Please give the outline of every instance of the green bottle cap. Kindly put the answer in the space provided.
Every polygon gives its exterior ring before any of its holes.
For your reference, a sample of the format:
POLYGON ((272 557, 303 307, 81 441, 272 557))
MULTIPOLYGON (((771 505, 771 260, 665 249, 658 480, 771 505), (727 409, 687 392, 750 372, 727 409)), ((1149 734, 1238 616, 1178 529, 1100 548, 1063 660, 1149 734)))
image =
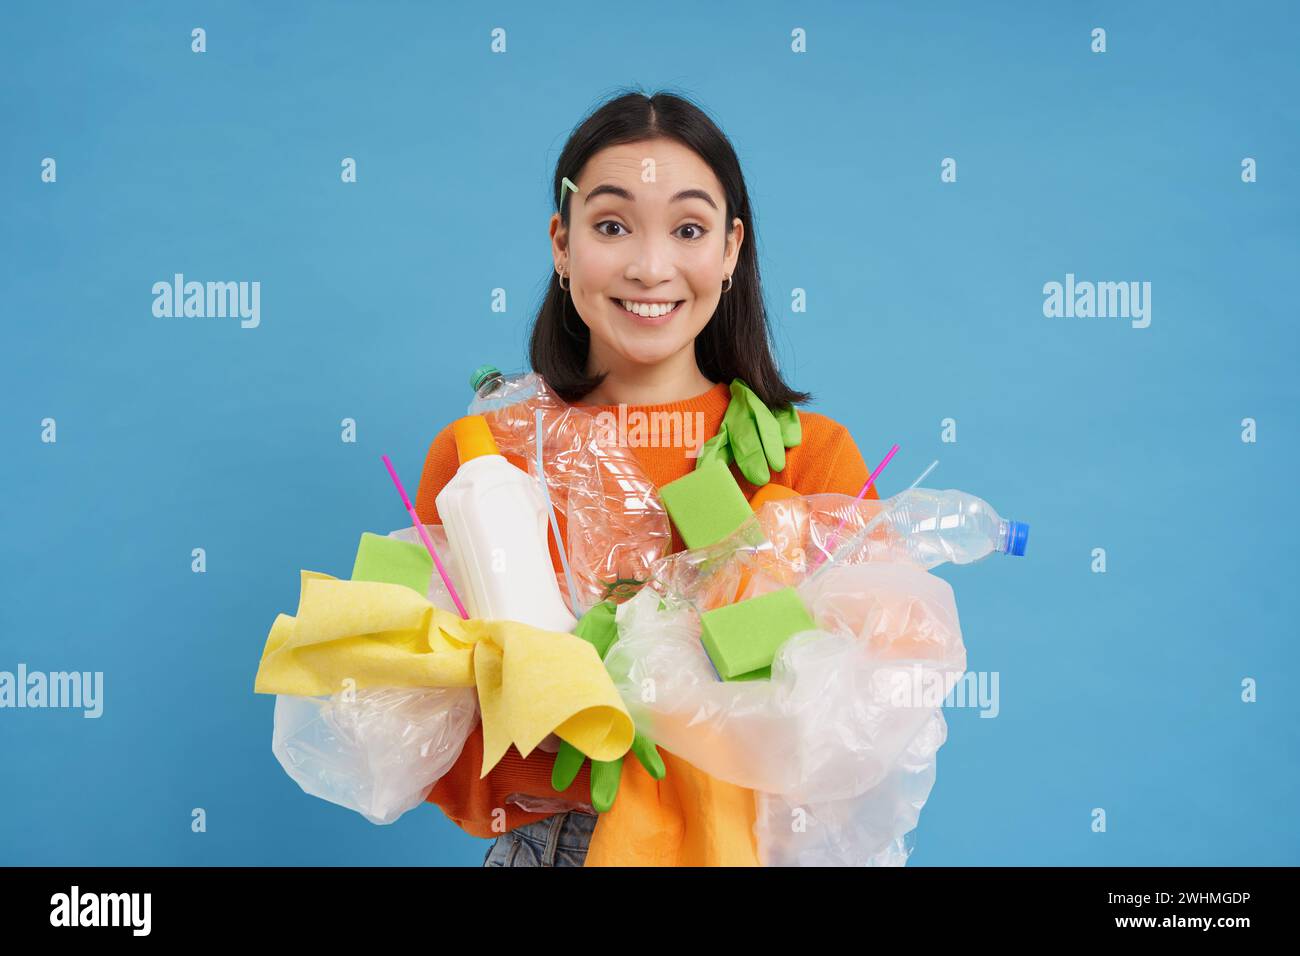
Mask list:
POLYGON ((471 373, 470 380, 470 384, 473 391, 477 393, 481 385, 486 381, 492 377, 501 375, 500 369, 492 365, 484 365, 477 368, 471 373))

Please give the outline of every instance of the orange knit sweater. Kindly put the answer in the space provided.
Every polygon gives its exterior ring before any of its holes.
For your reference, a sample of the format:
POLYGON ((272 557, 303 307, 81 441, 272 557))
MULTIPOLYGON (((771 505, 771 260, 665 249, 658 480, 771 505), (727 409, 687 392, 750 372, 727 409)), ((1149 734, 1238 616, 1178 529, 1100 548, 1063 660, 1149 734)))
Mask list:
MULTIPOLYGON (((552 815, 546 812, 528 812, 505 800, 512 792, 585 804, 590 802, 589 764, 585 766, 567 791, 555 791, 550 782, 554 755, 535 748, 526 759, 513 746, 485 778, 478 778, 482 762, 482 727, 474 729, 456 763, 436 784, 426 799, 441 808, 446 816, 471 835, 488 838, 552 815)), ((868 468, 847 428, 822 414, 799 411, 803 441, 787 451, 786 469, 772 473, 771 480, 803 495, 830 492, 856 495, 869 476, 868 468)), ((458 460, 450 423, 432 441, 418 488, 416 510, 423 523, 441 523, 434 499, 458 469, 458 460)), ((705 393, 683 401, 651 405, 627 406, 627 412, 703 414, 703 439, 716 435, 730 400, 729 383, 719 383, 705 393)), ((694 470, 696 460, 679 447, 631 447, 649 479, 658 488, 694 470)), ((633 759, 625 760, 623 783, 614 809, 630 813, 629 805, 637 800, 635 781, 629 781, 629 764, 644 777, 642 792, 656 784, 633 759)), ((757 490, 733 464, 730 468, 748 499, 757 490)), ((594 413, 604 410, 618 415, 618 405, 592 406, 576 402, 594 413)), ((554 539, 550 548, 557 573, 562 568, 554 539)), ((671 550, 675 552, 685 546, 673 528, 671 550)), ((665 754, 670 777, 681 762, 665 754)), ((509 454, 507 460, 526 470, 524 461, 509 454)), ((558 516, 562 536, 566 533, 563 515, 558 516)), ((874 485, 867 496, 878 498, 874 485)), ((712 781, 697 771, 692 776, 712 781)))

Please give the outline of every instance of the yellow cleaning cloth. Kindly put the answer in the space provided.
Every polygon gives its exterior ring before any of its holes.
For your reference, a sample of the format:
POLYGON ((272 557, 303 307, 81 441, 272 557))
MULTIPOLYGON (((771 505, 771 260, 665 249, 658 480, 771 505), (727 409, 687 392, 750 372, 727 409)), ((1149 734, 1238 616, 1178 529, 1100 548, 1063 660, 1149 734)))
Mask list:
POLYGON ((298 616, 278 615, 268 635, 255 681, 255 693, 322 696, 339 692, 349 678, 356 689, 383 687, 477 687, 483 729, 483 778, 514 743, 524 757, 552 731, 594 760, 611 762, 627 752, 635 735, 632 720, 593 646, 578 637, 507 620, 466 619, 434 605, 409 587, 392 583, 342 580, 323 573, 302 570, 298 616))

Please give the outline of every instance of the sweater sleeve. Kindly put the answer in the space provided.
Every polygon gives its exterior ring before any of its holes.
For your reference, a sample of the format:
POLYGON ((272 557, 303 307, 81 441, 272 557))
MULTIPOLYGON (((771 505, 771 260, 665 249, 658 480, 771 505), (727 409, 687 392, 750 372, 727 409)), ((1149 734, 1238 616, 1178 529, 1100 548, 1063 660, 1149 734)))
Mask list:
MULTIPOLYGON (((864 459, 849 430, 841 427, 840 437, 832 457, 824 491, 856 496, 870 476, 870 469, 864 459)), ((878 500, 879 496, 874 483, 864 497, 878 500)))
MULTIPOLYGON (((823 415, 801 412, 806 447, 800 450, 799 467, 794 476, 793 489, 800 494, 836 493, 856 496, 870 476, 870 471, 849 430, 841 424, 823 415)), ((865 497, 873 499, 880 497, 874 484, 868 491, 865 497)))
POLYGON ((415 506, 420 519, 427 524, 442 524, 436 506, 436 497, 455 474, 458 467, 458 461, 452 428, 449 424, 435 437, 428 451, 417 491, 415 506))

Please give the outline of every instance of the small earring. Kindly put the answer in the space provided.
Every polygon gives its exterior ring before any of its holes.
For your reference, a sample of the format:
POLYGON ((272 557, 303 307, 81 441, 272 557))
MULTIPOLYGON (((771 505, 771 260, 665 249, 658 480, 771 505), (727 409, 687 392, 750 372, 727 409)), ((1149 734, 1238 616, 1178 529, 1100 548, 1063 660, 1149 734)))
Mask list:
POLYGON ((729 273, 726 277, 726 285, 722 288, 722 292, 725 293, 729 291, 732 287, 732 278, 729 273))
POLYGON ((557 269, 557 274, 560 276, 559 283, 560 288, 564 291, 569 291, 569 286, 564 285, 564 281, 567 277, 567 274, 561 272, 557 269))

